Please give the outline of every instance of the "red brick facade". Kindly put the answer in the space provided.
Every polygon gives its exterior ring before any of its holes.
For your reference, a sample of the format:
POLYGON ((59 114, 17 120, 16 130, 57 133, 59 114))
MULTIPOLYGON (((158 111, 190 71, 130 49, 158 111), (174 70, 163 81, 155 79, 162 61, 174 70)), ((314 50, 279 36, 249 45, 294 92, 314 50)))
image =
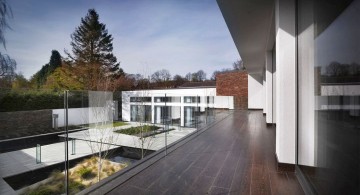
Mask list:
POLYGON ((216 87, 217 95, 220 96, 234 96, 234 99, 235 109, 247 109, 248 107, 248 75, 246 71, 242 71, 238 72, 233 72, 221 73, 216 76, 216 87))

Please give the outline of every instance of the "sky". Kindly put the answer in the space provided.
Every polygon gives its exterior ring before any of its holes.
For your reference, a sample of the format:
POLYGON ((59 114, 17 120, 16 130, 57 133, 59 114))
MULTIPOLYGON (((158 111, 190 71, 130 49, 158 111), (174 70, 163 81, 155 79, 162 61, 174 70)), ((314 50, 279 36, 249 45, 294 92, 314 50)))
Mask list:
POLYGON ((88 9, 94 8, 98 12, 101 22, 105 24, 109 32, 113 37, 114 54, 117 58, 126 73, 149 75, 158 70, 163 69, 169 70, 172 75, 179 74, 183 76, 189 72, 195 72, 201 69, 207 73, 209 79, 213 71, 232 67, 232 63, 240 58, 236 48, 217 4, 215 0, 87 0, 63 0, 59 1, 53 0, 8 0, 14 16, 9 22, 12 29, 5 32, 6 44, 6 50, 0 49, 0 51, 5 53, 17 61, 17 72, 21 72, 26 78, 30 77, 49 61, 52 50, 58 50, 62 56, 66 57, 64 50, 71 51, 71 35, 80 24, 81 18, 86 16, 88 9))

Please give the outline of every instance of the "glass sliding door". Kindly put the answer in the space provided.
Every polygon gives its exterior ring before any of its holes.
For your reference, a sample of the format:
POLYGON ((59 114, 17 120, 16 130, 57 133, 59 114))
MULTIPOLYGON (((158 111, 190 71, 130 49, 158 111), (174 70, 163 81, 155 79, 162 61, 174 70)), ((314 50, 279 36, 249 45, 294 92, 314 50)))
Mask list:
POLYGON ((360 0, 331 1, 317 0, 298 0, 297 34, 298 46, 297 50, 298 58, 298 135, 297 166, 312 190, 319 194, 360 194, 360 98, 360 11, 360 0))

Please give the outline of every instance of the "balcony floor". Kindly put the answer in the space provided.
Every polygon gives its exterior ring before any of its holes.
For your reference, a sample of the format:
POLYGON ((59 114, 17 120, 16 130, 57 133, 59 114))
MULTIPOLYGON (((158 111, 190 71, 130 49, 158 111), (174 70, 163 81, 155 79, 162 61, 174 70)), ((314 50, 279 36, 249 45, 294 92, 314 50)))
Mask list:
POLYGON ((261 111, 235 111, 235 112, 176 150, 122 184, 111 190, 108 194, 304 194, 294 172, 278 172, 276 168, 275 155, 275 128, 266 126, 264 117, 261 111))

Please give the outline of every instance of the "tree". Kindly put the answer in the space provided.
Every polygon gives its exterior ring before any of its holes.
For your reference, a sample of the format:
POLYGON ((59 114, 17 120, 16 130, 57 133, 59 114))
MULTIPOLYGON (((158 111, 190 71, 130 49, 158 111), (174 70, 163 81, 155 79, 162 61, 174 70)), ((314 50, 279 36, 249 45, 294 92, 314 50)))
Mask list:
POLYGON ((350 65, 342 64, 338 63, 340 62, 333 61, 335 62, 331 62, 327 67, 326 65, 326 72, 328 76, 344 76, 349 75, 350 69, 350 65))
POLYGON ((221 71, 215 70, 212 75, 210 79, 210 80, 215 81, 216 79, 217 74, 221 73, 219 72, 221 71))
POLYGON ((173 78, 174 86, 175 87, 179 86, 183 84, 187 81, 186 79, 179 75, 175 75, 173 78))
MULTIPOLYGON (((8 19, 12 18, 13 17, 11 9, 7 3, 6 0, 0 0, 0 44, 1 42, 6 50, 5 31, 6 29, 11 27, 8 24, 8 19)), ((16 61, 12 59, 7 55, 0 52, 0 77, 11 76, 15 74, 16 65, 16 61)))
POLYGON ((243 61, 240 59, 236 61, 233 63, 233 69, 237 71, 241 71, 245 70, 245 66, 243 65, 243 61))
POLYGON ((171 75, 169 71, 165 69, 163 69, 158 71, 157 71, 152 74, 151 77, 152 82, 159 82, 157 83, 162 82, 169 81, 171 79, 171 75))
POLYGON ((29 88, 30 86, 30 82, 21 74, 23 73, 18 73, 20 74, 15 74, 14 79, 14 81, 12 83, 12 88, 14 89, 18 89, 29 88))
POLYGON ((87 111, 82 113, 84 120, 89 122, 89 129, 82 132, 83 139, 87 142, 94 156, 97 156, 96 161, 98 166, 97 171, 97 178, 99 182, 102 177, 101 173, 103 169, 102 167, 105 159, 109 156, 110 151, 116 143, 118 138, 118 134, 114 133, 112 109, 113 107, 113 93, 106 91, 89 91, 88 93, 89 107, 87 111))
POLYGON ((192 79, 190 79, 194 82, 198 82, 205 81, 206 79, 206 74, 203 70, 199 70, 198 72, 192 74, 192 79))
POLYGON ((188 72, 190 73, 188 73, 185 75, 185 79, 188 81, 191 81, 192 79, 192 73, 188 72))
POLYGON ((0 88, 11 88, 12 86, 12 81, 14 76, 12 74, 11 76, 7 75, 8 76, 4 76, 0 77, 0 88))
POLYGON ((62 62, 62 59, 60 53, 56 50, 52 50, 51 55, 49 62, 43 66, 42 67, 38 72, 33 75, 32 79, 35 79, 36 83, 36 88, 40 88, 46 83, 47 79, 57 68, 61 66, 62 62))
POLYGON ((50 58, 48 71, 49 73, 47 74, 49 74, 55 71, 55 69, 61 66, 62 64, 62 58, 60 54, 57 50, 52 50, 52 53, 50 58))
POLYGON ((83 75, 82 79, 86 89, 96 90, 97 88, 96 84, 104 77, 117 78, 125 74, 119 66, 117 59, 113 54, 113 46, 112 42, 113 40, 112 35, 108 33, 105 24, 99 22, 99 16, 94 9, 89 9, 87 15, 81 19, 81 24, 77 27, 75 31, 71 36, 72 55, 66 52, 72 64, 78 68, 79 73, 83 75))
POLYGON ((215 70, 213 73, 211 78, 210 79, 214 81, 216 80, 216 76, 221 73, 231 72, 235 71, 234 70, 226 68, 225 70, 225 68, 221 70, 215 70))
POLYGON ((74 73, 73 68, 65 64, 55 69, 53 73, 47 77, 46 81, 42 87, 47 89, 58 90, 79 90, 83 89, 83 85, 79 80, 78 76, 74 73))

